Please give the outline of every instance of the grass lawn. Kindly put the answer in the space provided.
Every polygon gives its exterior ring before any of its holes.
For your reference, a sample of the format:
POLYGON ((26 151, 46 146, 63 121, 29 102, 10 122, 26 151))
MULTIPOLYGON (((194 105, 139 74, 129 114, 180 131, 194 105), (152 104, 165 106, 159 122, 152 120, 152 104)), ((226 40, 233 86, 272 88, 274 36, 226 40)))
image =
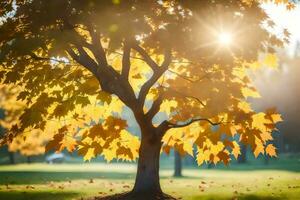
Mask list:
MULTIPOLYGON (((55 165, 39 164, 21 164, 12 166, 0 166, 0 200, 18 199, 41 200, 68 200, 85 198, 91 196, 101 196, 130 190, 133 185, 135 170, 135 165, 127 164, 59 164, 55 165)), ((266 169, 258 170, 238 170, 202 169, 185 169, 183 178, 172 178, 172 169, 163 169, 161 172, 161 184, 165 192, 179 198, 188 200, 205 199, 267 199, 271 200, 284 199, 288 199, 295 200, 300 199, 300 172, 293 171, 275 170, 266 169)))

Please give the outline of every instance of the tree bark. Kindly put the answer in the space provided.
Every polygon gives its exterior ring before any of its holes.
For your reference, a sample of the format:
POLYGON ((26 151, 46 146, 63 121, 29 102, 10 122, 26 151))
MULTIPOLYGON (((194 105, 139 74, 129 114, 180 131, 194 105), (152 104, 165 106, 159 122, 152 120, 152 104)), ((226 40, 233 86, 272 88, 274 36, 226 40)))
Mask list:
POLYGON ((247 146, 243 144, 241 144, 241 153, 238 157, 238 159, 237 159, 239 164, 242 164, 247 162, 247 146))
MULTIPOLYGON (((136 178, 134 187, 132 191, 133 193, 146 195, 145 194, 153 195, 158 194, 162 194, 162 192, 159 180, 159 166, 160 152, 162 143, 161 142, 161 138, 145 137, 146 134, 142 134, 141 144, 139 152, 139 158, 138 162, 136 178)), ((154 133, 149 133, 152 134, 154 133)))
POLYGON ((15 157, 13 152, 9 152, 9 156, 10 164, 15 164, 15 157))
POLYGON ((27 156, 27 163, 30 164, 32 163, 31 158, 31 156, 27 156))
POLYGON ((178 151, 176 150, 174 150, 174 158, 175 156, 174 163, 174 177, 182 177, 182 159, 178 151))

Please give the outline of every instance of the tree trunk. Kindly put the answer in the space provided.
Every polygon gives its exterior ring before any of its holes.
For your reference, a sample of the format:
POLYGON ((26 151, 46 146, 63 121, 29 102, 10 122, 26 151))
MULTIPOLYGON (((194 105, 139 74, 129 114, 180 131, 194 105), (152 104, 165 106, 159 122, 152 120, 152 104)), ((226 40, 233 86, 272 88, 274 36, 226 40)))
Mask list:
POLYGON ((176 150, 174 150, 174 158, 175 156, 174 162, 175 160, 174 165, 174 177, 182 177, 182 159, 178 151, 176 150))
POLYGON ((27 162, 29 165, 32 161, 31 160, 31 156, 27 156, 27 162))
POLYGON ((271 158, 267 155, 265 155, 264 158, 264 164, 267 165, 269 164, 269 159, 271 158))
POLYGON ((154 138, 144 137, 142 136, 140 149, 139 152, 139 158, 138 162, 136 178, 134 187, 132 192, 138 194, 143 194, 143 195, 147 194, 149 195, 162 194, 162 192, 159 180, 159 163, 161 146, 162 144, 160 138, 154 138))
POLYGON ((239 164, 242 164, 247 162, 247 146, 243 144, 241 144, 241 153, 238 157, 238 159, 237 159, 239 164))
POLYGON ((15 164, 15 157, 13 152, 9 152, 9 156, 10 164, 15 164))

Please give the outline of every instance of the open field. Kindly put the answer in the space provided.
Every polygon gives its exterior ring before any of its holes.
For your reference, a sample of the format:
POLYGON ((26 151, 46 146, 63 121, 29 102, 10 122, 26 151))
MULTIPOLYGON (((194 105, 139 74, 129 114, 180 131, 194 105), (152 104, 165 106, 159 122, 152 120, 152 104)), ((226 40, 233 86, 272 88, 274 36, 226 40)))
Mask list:
MULTIPOLYGON (((55 165, 39 164, 22 164, 11 166, 0 166, 0 200, 7 200, 13 199, 48 200, 52 199, 61 200, 68 200, 85 198, 91 196, 101 196, 130 190, 133 185, 135 170, 135 165, 127 164, 59 164, 55 165)), ((300 172, 295 171, 275 170, 266 169, 258 170, 241 170, 197 169, 185 169, 183 178, 172 178, 172 169, 163 169, 161 172, 161 183, 164 191, 176 197, 188 200, 205 199, 268 199, 272 200, 283 199, 288 199, 295 200, 300 199, 300 172)))

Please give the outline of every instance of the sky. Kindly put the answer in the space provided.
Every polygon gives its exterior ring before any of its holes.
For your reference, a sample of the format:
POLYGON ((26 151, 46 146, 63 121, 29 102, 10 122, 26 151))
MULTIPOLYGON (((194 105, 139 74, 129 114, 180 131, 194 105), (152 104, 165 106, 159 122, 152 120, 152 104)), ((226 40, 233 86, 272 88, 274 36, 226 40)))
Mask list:
POLYGON ((276 29, 275 31, 279 33, 285 28, 289 29, 288 30, 291 34, 290 38, 290 42, 291 43, 286 46, 288 52, 291 53, 294 51, 295 46, 298 40, 300 43, 300 3, 296 4, 296 8, 290 11, 289 11, 282 5, 267 4, 263 5, 267 13, 275 23, 276 25, 276 29))

